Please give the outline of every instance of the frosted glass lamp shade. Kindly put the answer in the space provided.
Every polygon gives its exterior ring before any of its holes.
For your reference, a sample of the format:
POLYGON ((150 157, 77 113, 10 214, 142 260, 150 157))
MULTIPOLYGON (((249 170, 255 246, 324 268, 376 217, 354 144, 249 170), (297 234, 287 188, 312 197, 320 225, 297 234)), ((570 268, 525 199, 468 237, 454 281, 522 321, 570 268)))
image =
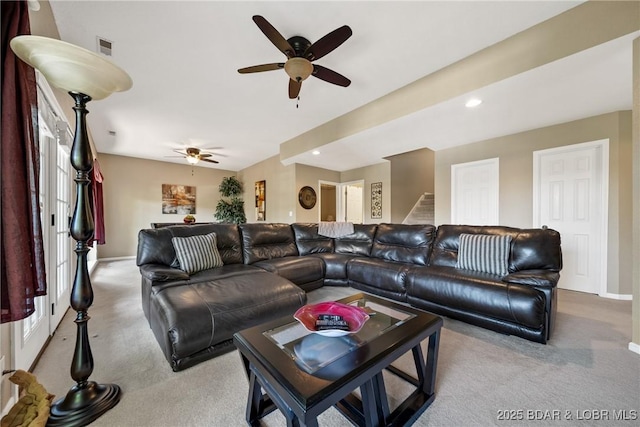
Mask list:
POLYGON ((126 91, 132 87, 132 80, 126 72, 111 62, 95 53, 72 44, 55 39, 39 36, 26 35, 13 38, 10 43, 11 48, 19 58, 34 68, 40 71, 51 85, 68 92, 77 92, 87 95, 96 100, 105 98, 114 92, 126 91))

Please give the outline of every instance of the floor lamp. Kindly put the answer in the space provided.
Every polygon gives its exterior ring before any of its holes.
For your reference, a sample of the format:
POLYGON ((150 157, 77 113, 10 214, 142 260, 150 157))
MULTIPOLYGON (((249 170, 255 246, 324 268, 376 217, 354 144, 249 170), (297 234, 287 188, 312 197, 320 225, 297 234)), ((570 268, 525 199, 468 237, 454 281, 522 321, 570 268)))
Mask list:
POLYGON ((126 72, 95 53, 60 40, 37 36, 17 36, 9 44, 17 56, 32 67, 40 71, 51 85, 68 92, 75 101, 76 126, 73 144, 70 154, 70 161, 75 170, 76 196, 75 206, 69 232, 76 242, 77 266, 70 298, 71 307, 77 312, 75 322, 77 326, 76 344, 70 371, 75 384, 64 397, 53 403, 47 425, 54 426, 85 426, 119 403, 121 393, 120 386, 113 384, 99 384, 89 379, 94 367, 87 326, 89 318, 88 311, 93 301, 93 292, 87 265, 88 241, 93 237, 94 223, 89 197, 90 173, 93 166, 93 159, 86 126, 86 102, 105 98, 114 92, 128 90, 132 85, 131 79, 126 72))

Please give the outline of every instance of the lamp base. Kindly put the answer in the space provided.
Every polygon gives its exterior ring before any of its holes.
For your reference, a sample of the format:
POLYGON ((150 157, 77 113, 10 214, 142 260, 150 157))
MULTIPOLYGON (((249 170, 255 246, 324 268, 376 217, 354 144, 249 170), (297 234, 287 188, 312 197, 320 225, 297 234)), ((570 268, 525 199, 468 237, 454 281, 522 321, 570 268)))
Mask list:
POLYGON ((90 381, 83 387, 73 386, 64 398, 58 400, 51 407, 50 412, 50 416, 47 422, 47 426, 63 426, 68 427, 85 426, 94 421, 107 411, 112 408, 119 402, 121 394, 120 386, 113 384, 100 384, 90 381))

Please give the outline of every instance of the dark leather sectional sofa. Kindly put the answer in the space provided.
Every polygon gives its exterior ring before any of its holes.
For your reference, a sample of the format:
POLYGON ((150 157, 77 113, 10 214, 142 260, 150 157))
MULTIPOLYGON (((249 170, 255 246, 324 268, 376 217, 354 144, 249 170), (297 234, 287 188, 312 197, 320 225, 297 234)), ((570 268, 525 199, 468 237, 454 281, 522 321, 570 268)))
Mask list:
POLYGON ((306 292, 324 286, 348 286, 489 329, 542 343, 550 339, 556 315, 556 287, 562 265, 560 234, 552 229, 522 229, 500 226, 426 225, 380 224, 354 225, 354 233, 338 238, 319 236, 317 224, 301 224, 252 223, 243 225, 223 224, 182 225, 140 230, 137 259, 142 278, 142 306, 152 330, 173 370, 178 371, 232 349, 232 334, 240 330, 291 313, 306 303, 306 292), (462 233, 469 234, 511 236, 508 260, 508 274, 504 276, 457 268, 459 241, 462 233), (225 265, 189 275, 179 269, 171 238, 207 234, 216 233, 218 249, 225 265))

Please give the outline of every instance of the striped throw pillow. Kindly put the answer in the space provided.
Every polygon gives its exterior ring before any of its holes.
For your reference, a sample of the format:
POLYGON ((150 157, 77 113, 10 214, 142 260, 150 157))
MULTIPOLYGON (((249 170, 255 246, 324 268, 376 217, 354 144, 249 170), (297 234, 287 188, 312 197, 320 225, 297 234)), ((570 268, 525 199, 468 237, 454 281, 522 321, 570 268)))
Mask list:
POLYGON ((510 251, 511 236, 506 235, 461 234, 459 238, 459 248, 456 268, 483 272, 503 276, 508 275, 508 263, 510 251))
POLYGON ((173 237, 172 241, 179 264, 179 268, 189 274, 208 269, 222 266, 223 262, 217 248, 216 233, 211 233, 206 235, 198 235, 187 237, 173 237))

